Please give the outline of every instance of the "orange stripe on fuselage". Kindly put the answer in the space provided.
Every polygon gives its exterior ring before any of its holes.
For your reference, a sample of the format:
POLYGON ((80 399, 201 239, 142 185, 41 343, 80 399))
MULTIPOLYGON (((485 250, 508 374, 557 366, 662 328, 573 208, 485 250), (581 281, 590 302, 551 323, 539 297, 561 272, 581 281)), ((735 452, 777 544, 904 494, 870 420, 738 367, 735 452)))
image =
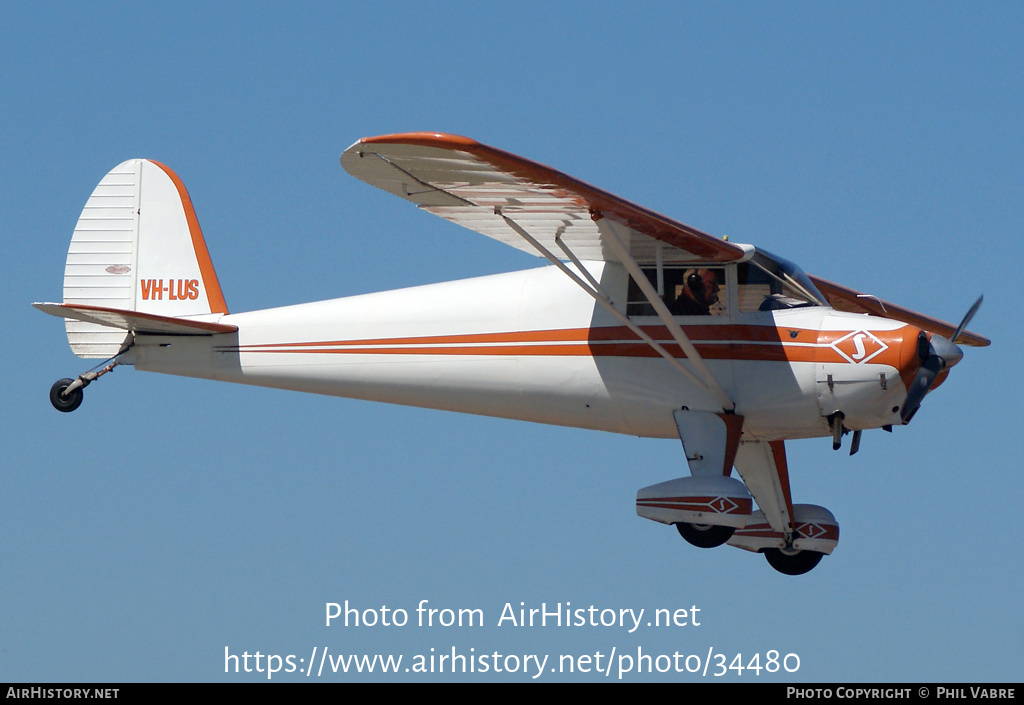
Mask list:
MULTIPOLYGON (((386 355, 537 356, 660 357, 658 353, 627 328, 612 327, 427 336, 255 344, 224 347, 220 349, 248 353, 365 354, 386 355)), ((829 345, 853 331, 830 331, 819 334, 817 330, 727 324, 716 326, 709 325, 687 326, 683 329, 704 359, 852 364, 829 345)), ((871 363, 890 365, 899 369, 901 333, 897 330, 873 332, 888 348, 871 359, 871 363)), ((675 357, 684 358, 685 354, 663 326, 646 326, 642 329, 675 357)))
MULTIPOLYGON (((591 343, 633 341, 643 344, 641 339, 625 326, 604 327, 446 335, 393 338, 374 338, 343 340, 294 342, 239 346, 242 350, 249 348, 373 345, 412 345, 565 342, 587 342, 591 343)), ((763 342, 802 344, 817 344, 819 331, 808 329, 780 329, 769 326, 759 326, 726 324, 685 326, 684 330, 691 341, 712 341, 716 343, 739 341, 756 343, 763 342), (782 337, 779 330, 795 330, 798 335, 782 337)), ((640 326, 643 331, 657 341, 673 342, 672 338, 665 326, 640 326)))

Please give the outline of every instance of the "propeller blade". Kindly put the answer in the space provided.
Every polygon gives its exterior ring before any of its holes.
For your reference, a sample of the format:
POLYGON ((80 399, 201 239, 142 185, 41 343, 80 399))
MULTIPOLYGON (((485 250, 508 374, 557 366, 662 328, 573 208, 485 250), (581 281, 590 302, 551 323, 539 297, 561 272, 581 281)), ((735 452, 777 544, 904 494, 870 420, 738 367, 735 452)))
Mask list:
POLYGON ((963 332, 970 321, 974 316, 980 307, 983 301, 983 294, 971 307, 957 328, 954 334, 949 340, 955 344, 959 336, 963 332))
POLYGON ((921 366, 914 378, 901 411, 901 419, 903 424, 908 424, 920 406, 922 401, 930 389, 935 378, 943 366, 941 358, 933 354, 921 366))

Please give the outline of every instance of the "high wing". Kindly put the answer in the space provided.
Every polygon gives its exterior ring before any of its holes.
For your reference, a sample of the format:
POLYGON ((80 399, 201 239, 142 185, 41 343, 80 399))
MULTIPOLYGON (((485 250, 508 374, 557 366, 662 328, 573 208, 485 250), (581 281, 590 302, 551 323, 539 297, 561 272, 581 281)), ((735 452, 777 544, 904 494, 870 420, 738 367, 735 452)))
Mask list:
MULTIPOLYGON (((608 241, 608 230, 596 224, 602 218, 609 218, 628 234, 628 254, 637 263, 734 262, 748 257, 751 248, 720 239, 613 195, 549 167, 460 136, 439 133, 419 132, 363 138, 347 149, 341 157, 341 164, 349 173, 370 184, 417 204, 423 209, 531 254, 538 254, 538 248, 512 227, 510 218, 551 253, 558 250, 582 260, 623 261, 622 257, 608 241)), ((812 280, 833 308, 894 319, 946 336, 954 334, 956 326, 813 276, 812 280)), ((964 330, 956 342, 983 347, 991 343, 987 338, 964 330)))
POLYGON ((437 133, 410 133, 365 138, 350 146, 341 157, 341 164, 349 173, 370 184, 411 201, 423 209, 531 254, 538 252, 507 225, 503 215, 511 217, 549 250, 559 249, 555 235, 582 260, 619 261, 593 220, 595 212, 614 219, 630 229, 630 253, 637 262, 655 262, 657 242, 666 243, 664 262, 727 262, 741 259, 748 253, 745 249, 631 203, 546 166, 463 137, 437 133))

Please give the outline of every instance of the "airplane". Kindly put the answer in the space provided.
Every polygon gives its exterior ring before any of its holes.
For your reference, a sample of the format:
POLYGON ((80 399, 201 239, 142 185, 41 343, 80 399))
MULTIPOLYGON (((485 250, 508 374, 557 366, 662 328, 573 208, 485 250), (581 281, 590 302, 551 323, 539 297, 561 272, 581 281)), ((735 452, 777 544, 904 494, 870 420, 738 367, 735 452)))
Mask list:
POLYGON ((797 265, 753 246, 710 235, 537 163, 458 135, 420 132, 363 138, 343 152, 340 163, 348 173, 438 216, 545 259, 548 267, 243 313, 229 313, 189 195, 177 174, 162 163, 144 159, 127 160, 106 174, 87 201, 72 237, 64 275, 63 303, 33 303, 45 313, 64 318, 69 346, 78 357, 103 359, 92 371, 54 383, 49 400, 62 413, 78 409, 86 386, 121 364, 139 370, 681 441, 689 473, 637 491, 636 514, 675 527, 684 540, 702 549, 727 545, 764 555, 771 566, 787 576, 807 573, 838 545, 839 524, 829 509, 792 501, 785 441, 830 436, 836 450, 852 432, 850 453, 857 453, 863 431, 909 424, 927 394, 942 383, 967 346, 987 346, 991 341, 965 329, 983 301, 980 297, 956 326, 805 273, 797 265))

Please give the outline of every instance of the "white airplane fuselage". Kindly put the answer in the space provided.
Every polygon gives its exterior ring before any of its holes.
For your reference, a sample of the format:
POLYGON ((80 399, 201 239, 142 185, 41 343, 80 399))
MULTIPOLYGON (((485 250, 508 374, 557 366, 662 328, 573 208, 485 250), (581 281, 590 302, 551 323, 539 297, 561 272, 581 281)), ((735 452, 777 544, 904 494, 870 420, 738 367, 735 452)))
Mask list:
POLYGON ((805 574, 838 545, 839 523, 826 507, 794 502, 784 440, 831 435, 834 449, 851 430, 850 454, 858 450, 862 431, 910 422, 925 397, 963 356, 955 340, 983 346, 990 341, 964 329, 982 302, 979 298, 957 327, 802 272, 798 266, 756 248, 713 237, 534 162, 456 135, 409 133, 359 140, 340 159, 348 172, 429 212, 549 261, 550 267, 230 315, 194 210, 182 180, 168 166, 141 158, 122 162, 104 176, 84 206, 67 251, 62 302, 35 302, 36 309, 64 319, 69 347, 77 356, 107 361, 76 377, 58 379, 49 390, 50 404, 63 414, 80 408, 85 387, 123 363, 154 372, 681 441, 689 474, 638 489, 636 515, 675 528, 688 543, 706 549, 726 544, 764 556, 774 569, 788 575, 805 574))
MULTIPOLYGON (((670 365, 555 267, 530 270, 224 316, 218 322, 238 327, 238 332, 208 336, 139 335, 123 361, 140 370, 651 437, 677 438, 672 411, 681 408, 719 412, 722 407, 708 391, 670 365)), ((845 428, 859 430, 900 423, 899 411, 915 368, 918 329, 896 321, 812 306, 785 310, 677 318, 744 420, 744 439, 772 440, 830 435, 828 415, 842 411, 845 428)), ((589 262, 586 266, 623 313, 629 276, 617 263, 589 262)), ((684 356, 658 317, 632 319, 687 366, 684 356)))

